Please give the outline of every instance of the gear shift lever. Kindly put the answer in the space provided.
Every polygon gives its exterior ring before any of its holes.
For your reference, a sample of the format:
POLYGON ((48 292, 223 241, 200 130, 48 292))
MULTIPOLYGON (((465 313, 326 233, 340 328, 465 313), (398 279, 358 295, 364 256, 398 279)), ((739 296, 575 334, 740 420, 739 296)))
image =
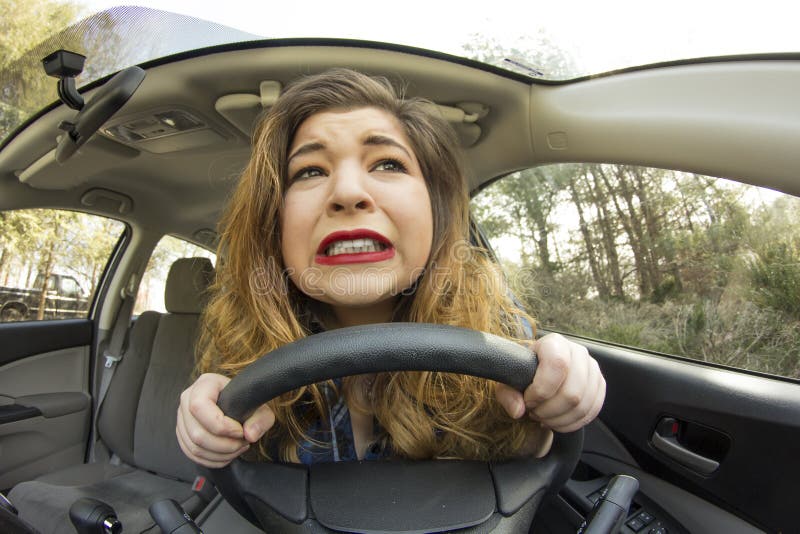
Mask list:
POLYGON ((122 524, 118 521, 114 508, 103 502, 95 499, 85 498, 81 498, 71 505, 69 513, 70 519, 79 534, 122 534, 122 524))

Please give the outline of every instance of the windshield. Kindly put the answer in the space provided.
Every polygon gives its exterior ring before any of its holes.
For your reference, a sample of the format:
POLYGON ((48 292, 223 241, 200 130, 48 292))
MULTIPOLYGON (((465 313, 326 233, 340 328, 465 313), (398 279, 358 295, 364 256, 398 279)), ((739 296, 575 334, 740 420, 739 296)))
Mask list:
POLYGON ((650 3, 635 1, 525 3, 509 0, 494 0, 488 4, 410 0, 392 7, 377 7, 347 0, 335 2, 246 2, 237 0, 184 2, 176 0, 139 2, 144 5, 117 7, 109 0, 93 0, 81 5, 68 0, 0 0, 0 85, 3 97, 0 106, 0 140, 40 109, 57 99, 55 80, 44 76, 40 59, 62 47, 89 56, 84 71, 77 79, 78 87, 126 67, 169 55, 214 45, 272 38, 325 37, 356 39, 407 45, 474 59, 538 79, 565 80, 623 68, 654 63, 724 55, 800 52, 800 35, 794 27, 800 13, 798 2, 770 0, 740 6, 716 1, 675 1, 658 10, 650 3))

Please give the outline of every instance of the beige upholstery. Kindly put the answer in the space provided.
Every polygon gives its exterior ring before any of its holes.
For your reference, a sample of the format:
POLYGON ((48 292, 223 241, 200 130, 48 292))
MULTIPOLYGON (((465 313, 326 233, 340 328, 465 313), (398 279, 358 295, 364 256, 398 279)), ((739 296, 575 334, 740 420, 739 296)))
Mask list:
POLYGON ((24 519, 43 532, 75 533, 67 515, 71 504, 83 496, 105 501, 116 510, 125 532, 142 532, 154 526, 147 509, 151 503, 168 498, 176 499, 191 513, 198 513, 201 502, 190 490, 196 467, 180 452, 175 435, 176 413, 180 393, 188 384, 195 359, 194 354, 199 315, 205 302, 207 287, 213 276, 213 266, 207 258, 185 258, 176 261, 170 270, 166 288, 167 313, 146 312, 139 316, 130 333, 128 343, 101 408, 98 425, 100 439, 128 465, 90 464, 76 465, 18 485, 8 494, 24 519))
POLYGON ((213 267, 209 259, 200 257, 178 259, 171 267, 167 279, 165 295, 165 307, 169 313, 189 313, 196 314, 201 312, 205 305, 207 296, 206 290, 213 275, 213 267))

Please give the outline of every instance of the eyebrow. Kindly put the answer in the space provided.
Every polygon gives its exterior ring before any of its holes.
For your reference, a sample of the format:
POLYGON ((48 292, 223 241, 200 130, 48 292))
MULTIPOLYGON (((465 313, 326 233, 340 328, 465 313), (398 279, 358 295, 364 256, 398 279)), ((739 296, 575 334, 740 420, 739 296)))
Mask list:
MULTIPOLYGON (((413 159, 408 150, 401 144, 389 137, 381 135, 370 135, 363 141, 363 145, 368 146, 390 146, 398 148, 404 152, 409 159, 413 159)), ((303 155, 325 149, 326 147, 322 142, 312 142, 303 145, 294 152, 287 160, 287 164, 294 158, 303 155)))
POLYGON ((294 158, 305 154, 325 149, 325 144, 318 142, 312 142, 303 145, 294 152, 287 160, 287 164, 294 158))
POLYGON ((381 135, 370 135, 364 140, 363 144, 370 146, 390 146, 398 148, 402 150, 406 155, 410 159, 414 159, 409 152, 404 146, 393 139, 389 137, 381 135))

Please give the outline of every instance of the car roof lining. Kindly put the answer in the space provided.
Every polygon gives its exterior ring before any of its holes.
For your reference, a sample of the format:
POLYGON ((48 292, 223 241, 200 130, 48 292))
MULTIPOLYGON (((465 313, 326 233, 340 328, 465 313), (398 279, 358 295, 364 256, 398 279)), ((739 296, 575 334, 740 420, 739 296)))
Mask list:
POLYGON ((273 80, 285 85, 298 77, 344 64, 366 73, 388 76, 411 96, 422 96, 445 106, 477 101, 491 111, 479 121, 481 132, 478 142, 464 151, 470 189, 476 191, 496 177, 533 166, 565 162, 598 162, 648 165, 731 178, 800 195, 796 173, 800 159, 793 147, 800 146, 800 116, 792 90, 800 79, 800 61, 750 61, 670 65, 560 84, 534 83, 439 57, 396 50, 304 45, 217 51, 210 49, 151 67, 139 90, 120 112, 120 117, 170 105, 194 111, 207 120, 226 139, 216 145, 165 154, 133 153, 124 146, 97 135, 83 146, 81 154, 63 165, 44 164, 47 175, 39 182, 47 184, 67 175, 72 186, 62 190, 35 189, 19 181, 18 175, 56 146, 57 124, 75 114, 64 106, 57 106, 16 134, 0 153, 0 209, 27 207, 59 207, 102 213, 80 203, 87 189, 101 187, 133 198, 133 209, 126 214, 104 213, 132 224, 191 239, 199 228, 215 228, 221 209, 251 151, 247 137, 213 109, 218 99, 229 94, 258 94, 260 81, 273 80))

